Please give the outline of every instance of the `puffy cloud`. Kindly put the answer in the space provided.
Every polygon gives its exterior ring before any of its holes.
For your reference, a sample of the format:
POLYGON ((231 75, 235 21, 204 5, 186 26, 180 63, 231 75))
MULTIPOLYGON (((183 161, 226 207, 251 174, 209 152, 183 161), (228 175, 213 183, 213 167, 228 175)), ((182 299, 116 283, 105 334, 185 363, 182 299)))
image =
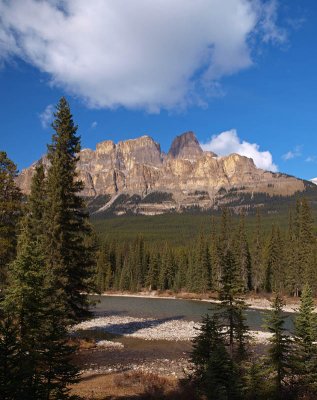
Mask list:
POLYGON ((282 155, 283 160, 286 161, 299 157, 302 155, 302 146, 297 146, 292 150, 291 150, 286 153, 282 155))
POLYGON ((39 117, 42 127, 45 129, 50 125, 53 119, 54 107, 51 103, 50 105, 47 105, 47 106, 43 112, 39 114, 39 117))
POLYGON ((133 0, 95 0, 91 2, 84 0, 0 0, 0 62, 17 56, 32 64, 50 77, 50 83, 61 87, 71 93, 81 97, 92 107, 112 107, 142 108, 156 113, 162 108, 186 107, 190 104, 204 104, 206 96, 219 91, 219 78, 235 73, 252 65, 252 51, 263 42, 284 42, 285 36, 276 24, 277 4, 275 0, 172 0, 133 0))
POLYGON ((260 151, 260 146, 255 143, 251 143, 243 141, 239 138, 235 129, 223 132, 218 135, 214 135, 209 142, 200 145, 206 151, 214 151, 217 155, 224 156, 232 153, 236 153, 253 159, 254 162, 257 167, 262 169, 271 171, 276 172, 278 169, 277 165, 273 163, 272 154, 268 151, 260 151))
POLYGON ((91 125, 91 128, 94 129, 96 128, 98 124, 97 121, 93 121, 91 125))
POLYGON ((317 178, 312 178, 310 181, 315 184, 317 185, 317 178))

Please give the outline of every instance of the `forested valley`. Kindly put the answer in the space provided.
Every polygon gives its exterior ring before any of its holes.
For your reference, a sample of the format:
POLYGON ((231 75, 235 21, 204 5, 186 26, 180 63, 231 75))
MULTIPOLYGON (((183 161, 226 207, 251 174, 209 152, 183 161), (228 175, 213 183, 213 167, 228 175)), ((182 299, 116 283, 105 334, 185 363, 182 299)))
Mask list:
POLYGON ((233 261, 237 267, 241 292, 271 293, 275 291, 291 296, 299 296, 305 282, 310 282, 315 296, 317 288, 317 247, 314 221, 308 200, 302 199, 297 201, 289 211, 287 228, 280 228, 278 223, 272 225, 269 234, 267 230, 266 215, 262 215, 260 210, 258 210, 254 227, 246 227, 247 216, 242 212, 238 219, 232 216, 227 208, 222 209, 222 217, 216 219, 211 216, 205 216, 206 224, 210 224, 208 233, 203 230, 184 245, 176 245, 167 241, 145 241, 141 234, 129 240, 112 240, 106 237, 101 242, 97 256, 97 270, 96 283, 100 293, 108 290, 131 291, 152 290, 199 293, 218 292, 221 287, 221 277, 226 265, 225 250, 229 248, 233 261))

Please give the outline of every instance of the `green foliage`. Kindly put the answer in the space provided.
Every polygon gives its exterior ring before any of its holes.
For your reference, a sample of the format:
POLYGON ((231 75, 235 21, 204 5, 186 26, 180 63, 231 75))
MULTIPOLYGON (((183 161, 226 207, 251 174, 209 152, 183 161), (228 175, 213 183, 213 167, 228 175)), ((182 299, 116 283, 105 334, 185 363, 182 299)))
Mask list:
POLYGON ((276 228, 273 224, 272 230, 267 249, 266 271, 265 278, 265 288, 267 292, 277 291, 281 291, 285 288, 286 284, 285 277, 285 265, 284 244, 279 228, 276 228))
POLYGON ((141 200, 141 203, 160 203, 173 201, 173 194, 171 193, 155 191, 150 193, 141 200))
POLYGON ((311 288, 307 283, 303 289, 301 297, 301 302, 298 315, 295 320, 295 345, 293 357, 293 372, 295 376, 295 382, 298 390, 303 393, 317 396, 317 347, 316 343, 317 339, 317 321, 311 288))
POLYGON ((270 384, 268 378, 268 369, 265 364, 265 360, 257 357, 257 359, 252 359, 246 364, 245 377, 244 375, 245 387, 245 400, 268 400, 270 397, 270 384))
POLYGON ((15 183, 15 179, 17 175, 17 169, 15 164, 8 158, 6 153, 0 150, 0 290, 5 286, 7 277, 7 269, 9 262, 13 260, 15 255, 16 247, 17 224, 21 210, 21 193, 15 183))
MULTIPOLYGON (((191 237, 185 240, 185 245, 176 245, 170 237, 163 241, 146 233, 135 236, 133 240, 123 239, 127 236, 118 236, 122 239, 104 239, 105 245, 112 248, 111 265, 112 280, 109 289, 134 291, 146 288, 163 290, 184 291, 198 293, 233 291, 237 294, 244 294, 253 290, 266 292, 279 291, 284 294, 299 296, 305 281, 310 281, 313 293, 317 295, 317 245, 312 218, 307 202, 299 200, 294 210, 290 210, 288 230, 283 232, 278 225, 273 224, 269 234, 267 230, 267 221, 258 212, 255 220, 242 214, 237 222, 236 217, 231 215, 228 209, 224 208, 221 217, 204 218, 205 230, 201 227, 196 236, 193 232, 191 237), (142 260, 137 261, 136 237, 142 237, 142 260), (250 221, 254 221, 255 225, 250 225, 250 221)), ((122 228, 129 229, 125 219, 117 218, 117 225, 109 225, 114 233, 122 228)), ((173 239, 181 238, 182 231, 176 216, 171 215, 172 221, 181 230, 173 232, 173 239)), ((164 216, 160 216, 162 225, 159 226, 159 230, 164 230, 164 226, 169 223, 164 216)), ((147 226, 150 230, 153 219, 146 217, 147 226)), ((100 291, 104 290, 98 277, 97 284, 100 291)), ((197 224, 204 222, 197 217, 197 224)), ((132 219, 137 226, 139 219, 132 219)), ((167 236, 169 229, 167 225, 167 236)))
MULTIPOLYGON (((93 257, 93 238, 82 198, 78 196, 83 184, 77 180, 76 166, 77 156, 80 149, 79 138, 75 135, 77 128, 73 123, 69 107, 66 100, 62 98, 57 107, 56 119, 53 124, 55 131, 48 155, 50 163, 46 179, 43 166, 39 164, 36 168, 31 187, 31 191, 20 226, 16 258, 10 265, 8 283, 0 309, 0 398, 8 400, 60 400, 73 398, 70 394, 70 385, 78 380, 78 369, 71 363, 76 348, 69 344, 68 324, 77 319, 86 312, 88 305, 86 293, 93 287, 91 280, 94 266, 93 257)), ((100 275, 105 266, 100 262, 100 275)), ((9 238, 14 244, 14 237, 9 238)))
POLYGON ((20 373, 20 350, 17 339, 18 337, 18 331, 16 326, 13 321, 12 316, 5 313, 3 309, 1 309, 0 330, 0 398, 4 400, 12 400, 18 398, 19 391, 20 389, 17 384, 21 378, 20 373))
POLYGON ((274 374, 276 395, 278 399, 282 397, 284 387, 287 383, 286 379, 290 374, 290 358, 291 344, 290 337, 285 333, 284 324, 285 317, 283 314, 283 308, 284 302, 280 295, 276 294, 272 301, 271 305, 272 309, 269 313, 267 319, 267 327, 272 336, 270 339, 270 346, 268 351, 269 363, 273 370, 274 374))
POLYGON ((193 349, 190 360, 193 365, 193 373, 191 378, 196 386, 199 393, 205 395, 207 399, 216 400, 242 399, 242 393, 241 382, 238 371, 238 366, 234 363, 226 349, 226 345, 222 332, 222 327, 216 315, 212 316, 206 315, 202 321, 199 334, 193 340, 193 349))
POLYGON ((55 131, 52 137, 52 144, 48 146, 48 157, 51 164, 47 176, 47 200, 45 218, 46 232, 45 236, 46 260, 47 267, 54 272, 60 290, 66 294, 65 298, 70 320, 75 320, 81 316, 87 314, 88 300, 85 294, 93 289, 91 279, 94 271, 93 248, 86 239, 91 235, 91 229, 88 220, 88 215, 84 209, 84 200, 78 195, 83 188, 82 182, 77 179, 76 165, 80 148, 80 139, 76 134, 77 128, 74 124, 68 103, 63 97, 57 106, 57 110, 55 114, 55 119, 52 125, 55 131))

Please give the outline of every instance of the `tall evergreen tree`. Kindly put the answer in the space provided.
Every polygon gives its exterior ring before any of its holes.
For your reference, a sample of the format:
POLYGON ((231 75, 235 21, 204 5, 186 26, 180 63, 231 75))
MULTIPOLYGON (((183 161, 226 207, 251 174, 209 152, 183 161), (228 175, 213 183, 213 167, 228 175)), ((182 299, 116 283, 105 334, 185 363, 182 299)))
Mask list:
POLYGON ((223 308, 222 316, 224 321, 225 333, 227 337, 231 356, 235 355, 239 358, 243 357, 246 352, 246 348, 248 340, 248 329, 245 323, 244 311, 246 306, 244 301, 241 297, 241 293, 243 289, 236 261, 233 252, 229 249, 227 249, 223 257, 223 272, 221 284, 221 288, 219 297, 223 308))
POLYGON ((298 315, 296 316, 295 323, 295 348, 293 360, 293 371, 297 380, 297 384, 300 388, 302 393, 313 395, 317 395, 317 347, 316 343, 317 339, 317 317, 314 311, 314 304, 311 287, 307 283, 303 289, 301 297, 301 302, 298 315))
POLYGON ((274 371, 274 375, 277 399, 282 398, 283 386, 285 383, 285 379, 290 373, 290 340, 289 336, 285 334, 284 322, 285 318, 283 314, 283 307, 284 303, 282 298, 277 294, 273 299, 271 305, 272 309, 269 313, 267 319, 267 324, 268 330, 272 333, 272 337, 270 339, 270 346, 268 351, 269 363, 274 371))
POLYGON ((160 254, 155 252, 154 253, 150 255, 148 271, 145 282, 146 286, 149 290, 156 290, 158 286, 158 275, 160 268, 160 254))
POLYGON ((97 255, 96 276, 96 285, 98 289, 101 293, 105 291, 110 289, 112 285, 113 274, 112 270, 109 247, 107 244, 103 244, 100 248, 97 255))
POLYGON ((46 221, 46 260, 47 268, 54 272, 59 289, 65 293, 66 308, 68 309, 70 320, 74 320, 87 313, 88 302, 86 293, 92 289, 92 276, 94 263, 92 256, 93 249, 86 245, 85 238, 91 234, 91 229, 88 220, 88 215, 86 211, 83 198, 79 196, 84 184, 77 178, 76 166, 80 149, 80 138, 76 136, 77 126, 74 124, 70 108, 65 98, 61 98, 57 106, 54 121, 52 125, 55 131, 52 137, 52 144, 48 146, 48 158, 51 164, 47 176, 47 200, 45 217, 46 221))
POLYGON ((310 282, 316 279, 316 271, 314 263, 314 247, 316 244, 316 239, 314 234, 313 223, 314 222, 309 204, 307 200, 303 199, 301 202, 300 227, 299 238, 299 262, 302 272, 303 278, 303 282, 310 282))
POLYGON ((252 290, 253 285, 252 282, 252 267, 251 256, 245 230, 245 219, 244 214, 241 214, 238 228, 237 233, 235 240, 235 252, 239 270, 240 276, 245 290, 252 290))
MULTIPOLYGON (((54 272, 47 269, 45 264, 44 237, 44 215, 41 211, 42 204, 43 178, 42 168, 37 168, 32 181, 30 200, 26 208, 26 212, 21 223, 21 232, 18 239, 18 247, 17 258, 11 265, 9 277, 9 284, 4 301, 2 305, 4 313, 12 318, 13 324, 11 332, 15 341, 16 350, 13 354, 9 341, 4 342, 0 349, 0 353, 11 354, 11 368, 14 372, 6 371, 14 377, 17 385, 14 399, 34 400, 51 399, 67 399, 69 390, 68 385, 77 380, 77 369, 72 366, 70 359, 74 350, 68 343, 67 327, 65 323, 67 312, 63 295, 56 284, 54 272)), ((8 386, 4 385, 4 392, 8 386)))
POLYGON ((20 191, 16 185, 15 180, 17 173, 17 166, 8 158, 6 153, 0 150, 0 290, 6 285, 7 269, 9 262, 13 260, 15 256, 16 248, 17 224, 21 211, 21 195, 20 191))
POLYGON ((253 263, 252 270, 252 280, 254 289, 257 293, 263 287, 264 279, 264 271, 263 248, 263 239, 261 233, 261 218, 259 210, 257 210, 256 217, 256 226, 254 234, 254 250, 252 259, 253 263))
POLYGON ((199 334, 193 340, 193 349, 190 360, 194 369, 192 378, 197 388, 199 393, 205 395, 208 400, 237 400, 242 398, 241 389, 241 383, 237 366, 232 360, 227 351, 222 333, 222 328, 217 316, 209 317, 207 314, 202 321, 199 334))
POLYGON ((14 400, 18 398, 19 394, 19 386, 21 382, 20 354, 21 356, 20 347, 18 341, 18 329, 11 316, 1 307, 0 330, 0 398, 3 400, 14 400))
POLYGON ((283 243, 280 232, 279 228, 273 225, 268 245, 267 252, 266 270, 265 281, 265 291, 270 292, 279 290, 283 290, 286 285, 285 278, 285 260, 283 252, 283 243))

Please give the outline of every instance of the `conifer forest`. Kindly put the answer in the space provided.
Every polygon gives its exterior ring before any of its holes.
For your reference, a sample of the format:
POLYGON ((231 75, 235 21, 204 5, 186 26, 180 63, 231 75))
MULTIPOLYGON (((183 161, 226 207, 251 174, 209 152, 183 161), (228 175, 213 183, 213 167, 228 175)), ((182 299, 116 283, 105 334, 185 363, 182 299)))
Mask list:
MULTIPOLYGON (((61 98, 55 110, 51 143, 47 146, 48 170, 40 163, 36 165, 30 193, 25 197, 16 185, 17 167, 4 151, 0 151, 0 400, 123 399, 189 399, 232 400, 317 399, 317 322, 314 299, 317 295, 317 254, 316 225, 309 201, 304 198, 297 199, 288 211, 287 221, 281 226, 277 220, 268 230, 263 228, 267 215, 258 208, 252 230, 247 223, 249 217, 246 209, 235 216, 230 208, 222 207, 220 218, 205 214, 208 231, 202 226, 199 233, 186 242, 176 244, 168 240, 153 241, 145 240, 141 231, 126 239, 111 238, 111 231, 99 235, 94 226, 94 220, 89 218, 85 198, 79 195, 84 188, 76 170, 81 144, 69 105, 65 98, 61 98), (217 308, 201 317, 201 322, 195 327, 196 335, 192 338, 190 351, 186 353, 187 373, 167 392, 168 381, 160 381, 157 376, 144 392, 129 396, 109 396, 106 388, 102 397, 94 397, 94 391, 87 398, 76 392, 76 387, 83 382, 83 367, 77 360, 93 350, 82 348, 83 341, 76 336, 72 327, 85 321, 93 320, 96 294, 111 293, 146 293, 203 295, 207 298, 217 300, 217 308), (253 296, 270 299, 270 306, 265 318, 265 330, 269 337, 264 343, 255 343, 247 323, 246 314, 248 299, 253 296), (285 298, 297 300, 298 308, 293 317, 294 329, 286 330, 285 298)), ((100 353, 106 358, 114 357, 119 350, 111 350, 115 353, 100 353)), ((166 341, 164 346, 173 348, 171 342, 166 341)), ((103 227, 107 232, 107 220, 103 220, 103 227)))

